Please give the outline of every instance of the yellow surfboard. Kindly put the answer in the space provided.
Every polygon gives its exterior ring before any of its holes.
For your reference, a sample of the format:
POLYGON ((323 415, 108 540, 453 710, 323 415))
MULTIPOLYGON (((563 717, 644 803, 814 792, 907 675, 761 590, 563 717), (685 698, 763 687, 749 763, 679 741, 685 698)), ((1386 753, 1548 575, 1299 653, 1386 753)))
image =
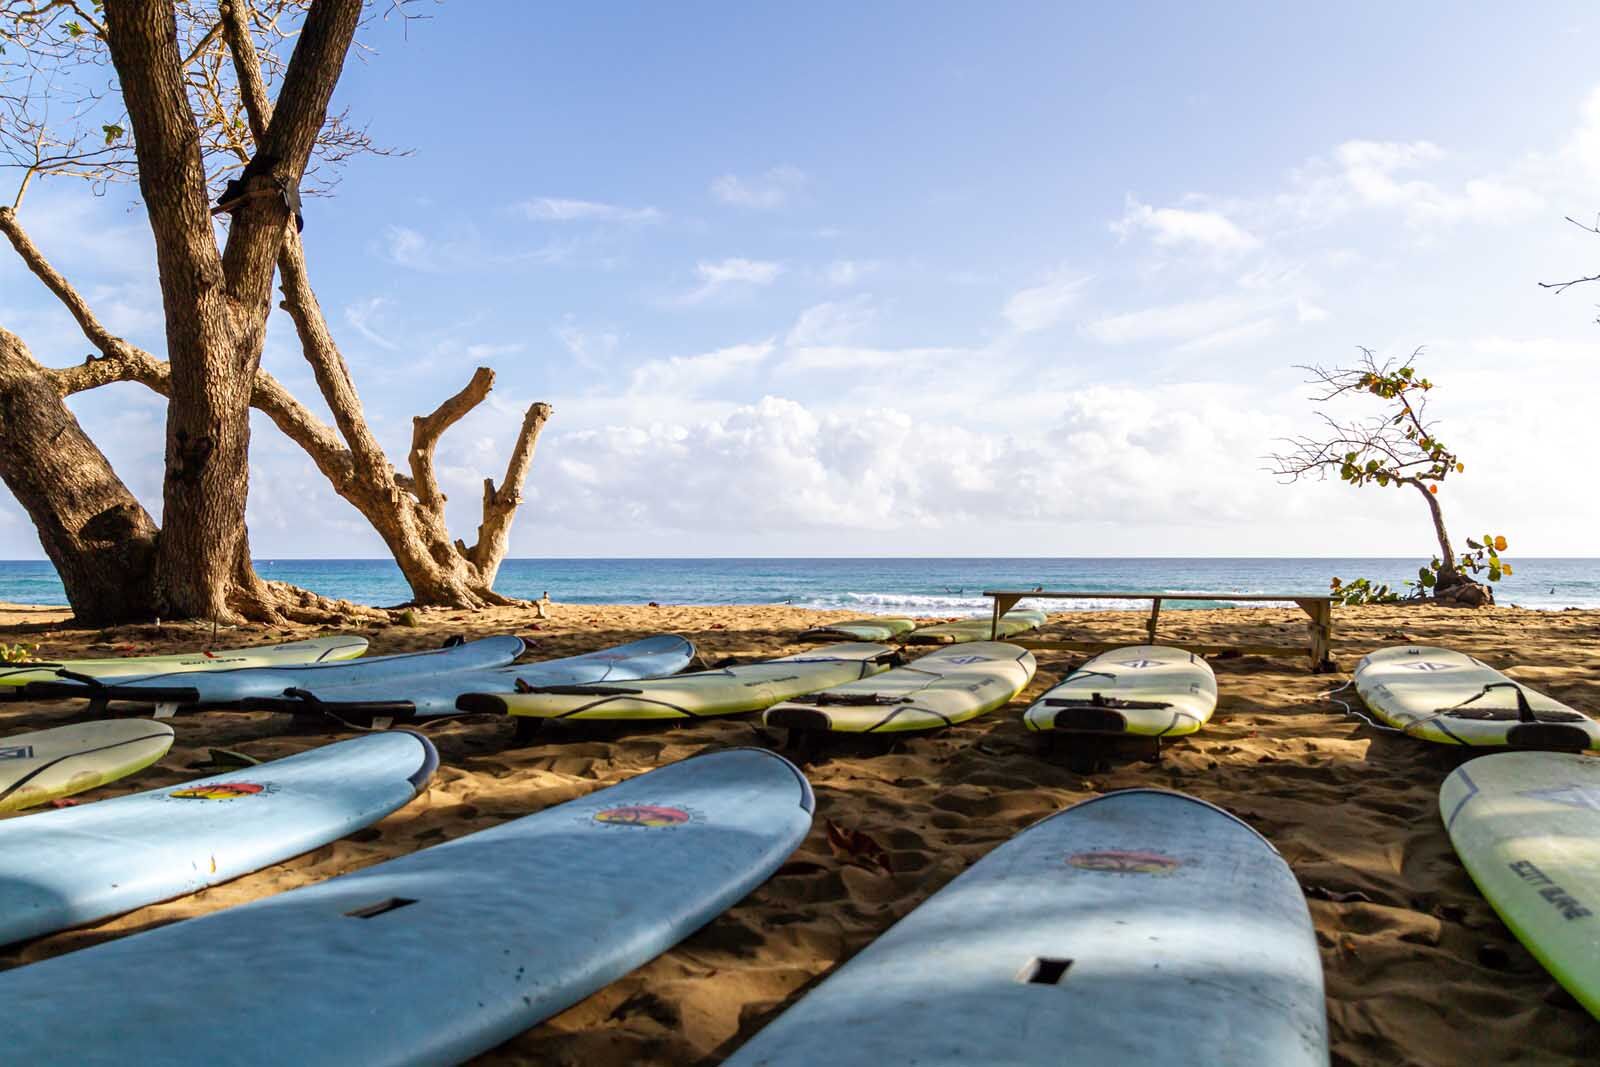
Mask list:
POLYGON ((38 661, 0 665, 0 686, 20 686, 31 682, 60 681, 64 671, 99 679, 119 678, 249 667, 285 666, 353 659, 363 654, 368 646, 367 638, 356 635, 335 635, 281 644, 232 649, 134 657, 38 661))
POLYGON ((149 766, 164 756, 173 744, 174 732, 168 724, 142 719, 117 719, 76 724, 0 738, 0 812, 16 811, 107 784, 149 766))
POLYGON ((871 643, 844 643, 769 661, 655 679, 575 685, 534 686, 523 692, 466 694, 457 700, 459 710, 474 712, 506 712, 514 716, 582 721, 680 719, 727 715, 761 710, 781 700, 885 671, 897 653, 888 646, 871 643))
POLYGON ((965 643, 939 650, 877 677, 854 681, 772 706, 764 715, 765 725, 802 730, 851 733, 892 733, 934 729, 965 722, 1006 704, 1029 683, 1037 668, 1032 652, 1001 642, 965 643))
MULTIPOLYGON (((948 644, 991 640, 992 618, 982 617, 951 623, 939 624, 918 629, 906 635, 902 640, 912 644, 948 644)), ((1006 638, 1035 629, 1044 624, 1047 618, 1045 611, 1029 608, 1016 608, 1006 613, 999 621, 998 637, 1006 638)))
POLYGON ((1439 805, 1451 842, 1475 883, 1505 923, 1547 970, 1592 1014, 1600 1019, 1600 759, 1575 753, 1539 752, 1504 752, 1469 760, 1450 774, 1440 788, 1439 805))

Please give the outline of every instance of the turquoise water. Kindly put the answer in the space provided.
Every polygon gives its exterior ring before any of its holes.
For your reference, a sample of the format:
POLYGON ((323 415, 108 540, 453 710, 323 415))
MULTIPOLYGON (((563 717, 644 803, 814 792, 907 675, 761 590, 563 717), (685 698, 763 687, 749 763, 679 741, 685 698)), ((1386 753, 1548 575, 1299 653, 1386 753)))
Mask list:
MULTIPOLYGON (((937 615, 979 614, 989 603, 978 595, 986 588, 1044 588, 1093 592, 1161 590, 1166 592, 1317 593, 1327 591, 1329 576, 1366 577, 1397 584, 1416 572, 1416 559, 1160 559, 910 558, 771 558, 759 559, 509 559, 501 569, 497 589, 508 595, 533 599, 547 590, 554 601, 571 603, 792 604, 805 607, 937 615)), ((263 577, 289 582, 325 595, 386 607, 406 602, 410 591, 390 560, 263 560, 256 562, 263 577)), ((1498 602, 1533 608, 1600 607, 1600 559, 1514 559, 1515 574, 1498 585, 1498 602)), ((0 560, 0 601, 65 605, 65 595, 49 562, 0 560)), ((1126 601, 1086 600, 1053 602, 1052 610, 1128 607, 1126 601)), ((1171 604, 1173 608, 1207 606, 1196 602, 1171 604)))

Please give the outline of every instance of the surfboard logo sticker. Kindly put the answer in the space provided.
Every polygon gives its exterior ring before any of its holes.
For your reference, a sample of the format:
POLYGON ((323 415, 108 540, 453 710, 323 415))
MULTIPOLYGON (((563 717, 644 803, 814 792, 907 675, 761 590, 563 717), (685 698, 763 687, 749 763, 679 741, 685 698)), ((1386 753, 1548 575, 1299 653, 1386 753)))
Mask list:
POLYGON ((694 817, 691 812, 674 806, 654 804, 637 804, 605 809, 593 815, 593 821, 603 824, 657 828, 673 827, 690 822, 694 817))
POLYGON ((1118 665, 1135 669, 1142 669, 1151 667, 1161 665, 1162 661, 1157 661, 1145 659, 1139 659, 1128 661, 1120 661, 1118 665))
POLYGON ((1429 661, 1420 661, 1416 663, 1404 663, 1399 665, 1404 669, 1428 672, 1453 670, 1456 665, 1447 663, 1441 663, 1429 661))
POLYGON ((951 657, 946 662, 958 665, 967 665, 975 663, 985 662, 989 657, 978 655, 967 655, 969 656, 951 657))
POLYGON ((1079 869, 1108 873, 1168 876, 1184 865, 1184 860, 1157 852, 1138 850, 1097 850, 1071 854, 1066 857, 1067 864, 1079 869))
POLYGON ((205 783, 176 790, 169 794, 171 798, 187 800, 231 800, 261 795, 270 791, 267 786, 255 782, 229 782, 205 783))
POLYGON ((0 760, 30 759, 34 753, 32 745, 0 746, 0 760))

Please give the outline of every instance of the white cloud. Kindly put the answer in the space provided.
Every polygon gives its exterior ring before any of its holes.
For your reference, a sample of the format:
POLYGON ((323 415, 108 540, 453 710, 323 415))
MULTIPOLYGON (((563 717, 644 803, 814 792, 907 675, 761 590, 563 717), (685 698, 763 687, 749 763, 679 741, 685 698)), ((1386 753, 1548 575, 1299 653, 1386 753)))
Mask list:
POLYGON ((392 262, 400 266, 418 270, 429 271, 437 269, 434 253, 429 240, 417 230, 397 225, 389 225, 384 232, 384 255, 392 262))
POLYGON ((697 303, 721 292, 731 286, 767 286, 773 283, 784 270, 783 264, 773 261, 753 260, 737 256, 714 262, 700 261, 696 266, 696 272, 701 282, 700 286, 681 297, 680 303, 697 303))
POLYGON ((1233 297, 1219 297, 1210 299, 1153 307, 1099 319, 1086 325, 1083 330, 1092 338, 1103 343, 1116 345, 1149 342, 1181 342, 1198 340, 1238 326, 1255 312, 1255 306, 1233 297))
POLYGON ((1481 175, 1457 180, 1454 188, 1442 181, 1409 176, 1432 168, 1441 170, 1452 162, 1447 152, 1426 139, 1411 142, 1352 140, 1337 145, 1330 160, 1311 159, 1294 177, 1291 189, 1273 199, 1273 207, 1288 217, 1320 225, 1358 208, 1397 212, 1414 229, 1425 230, 1468 222, 1501 225, 1525 221, 1545 209, 1545 196, 1521 180, 1501 175, 1481 175))
POLYGON ((830 263, 824 268, 823 277, 831 285, 842 287, 853 285, 861 281, 868 275, 876 272, 880 266, 877 262, 840 259, 830 263))
POLYGON ((390 303, 385 297, 372 297, 346 306, 343 313, 345 321, 361 336, 371 343, 386 350, 396 350, 398 345, 378 330, 377 325, 378 321, 383 315, 385 307, 390 303))
MULTIPOLYGON (((471 360, 476 361, 488 360, 498 356, 511 355, 523 352, 527 348, 525 344, 518 342, 509 343, 474 343, 466 345, 461 351, 471 360)), ((453 343, 449 350, 455 350, 453 343)))
POLYGON ((801 170, 791 165, 781 165, 754 177, 742 178, 731 173, 722 175, 713 180, 710 188, 714 197, 725 203, 753 209, 769 210, 781 207, 806 183, 807 177, 801 170))
POLYGON ((848 300, 824 302, 805 309, 788 332, 785 344, 795 346, 844 343, 855 338, 871 326, 877 315, 870 294, 862 294, 848 300))
POLYGON ((1111 224, 1111 229, 1120 236, 1127 237, 1138 231, 1148 232, 1155 245, 1166 247, 1191 245, 1222 253, 1232 253, 1251 250, 1260 246, 1261 242, 1218 211, 1175 208, 1155 208, 1139 202, 1130 195, 1123 218, 1111 224))
POLYGON ((660 395, 693 396, 745 373, 764 363, 776 347, 771 339, 753 344, 734 345, 696 356, 681 356, 649 361, 635 368, 629 379, 628 393, 651 397, 660 395))
POLYGON ((585 221, 631 223, 650 223, 659 221, 665 216, 654 206, 630 207, 586 200, 540 197, 521 202, 518 207, 530 220, 557 222, 585 221))
POLYGON ((582 365, 593 368, 598 366, 616 352, 621 340, 617 332, 609 330, 590 331, 580 328, 569 315, 553 332, 567 350, 582 365))
POLYGON ((1052 276, 1040 285, 1016 292, 1005 303, 1002 314, 1016 332, 1023 333, 1035 332, 1056 325, 1078 300, 1082 288, 1089 280, 1088 276, 1070 277, 1063 272, 1052 276))
POLYGON ((564 520, 579 528, 625 520, 659 529, 697 530, 729 500, 739 501, 741 530, 886 531, 915 527, 954 530, 1004 514, 1009 523, 1116 523, 1123 526, 1180 522, 1187 528, 1248 513, 1281 490, 1268 478, 1239 480, 1238 471, 1256 469, 1261 447, 1284 428, 1240 388, 1186 385, 1152 388, 1092 386, 1051 397, 1055 416, 1019 433, 977 430, 881 405, 824 410, 772 394, 714 417, 606 426, 554 436, 542 449, 544 489, 563 501, 564 520), (931 439, 960 462, 927 463, 917 445, 931 439))

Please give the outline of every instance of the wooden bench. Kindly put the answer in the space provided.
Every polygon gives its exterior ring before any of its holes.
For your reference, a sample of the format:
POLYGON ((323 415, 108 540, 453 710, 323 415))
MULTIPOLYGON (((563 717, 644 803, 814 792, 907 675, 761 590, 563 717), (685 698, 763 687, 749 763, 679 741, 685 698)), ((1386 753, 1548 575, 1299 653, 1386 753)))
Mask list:
MULTIPOLYGON (((1163 592, 1089 592, 1034 590, 986 590, 982 595, 994 599, 990 639, 995 639, 1000 618, 1024 598, 1057 599, 1107 599, 1150 600, 1153 608, 1145 625, 1149 643, 1156 643, 1158 618, 1163 601, 1293 602, 1309 616, 1309 651, 1313 673, 1325 673, 1336 669, 1331 658, 1331 595, 1196 593, 1175 594, 1163 592)), ((1203 655, 1228 650, 1249 654, 1274 655, 1305 650, 1300 646, 1278 645, 1201 645, 1185 644, 1185 648, 1203 655)), ((1117 643, 1028 640, 1012 638, 1009 643, 1032 649, 1052 649, 1099 652, 1121 647, 1117 643)))

